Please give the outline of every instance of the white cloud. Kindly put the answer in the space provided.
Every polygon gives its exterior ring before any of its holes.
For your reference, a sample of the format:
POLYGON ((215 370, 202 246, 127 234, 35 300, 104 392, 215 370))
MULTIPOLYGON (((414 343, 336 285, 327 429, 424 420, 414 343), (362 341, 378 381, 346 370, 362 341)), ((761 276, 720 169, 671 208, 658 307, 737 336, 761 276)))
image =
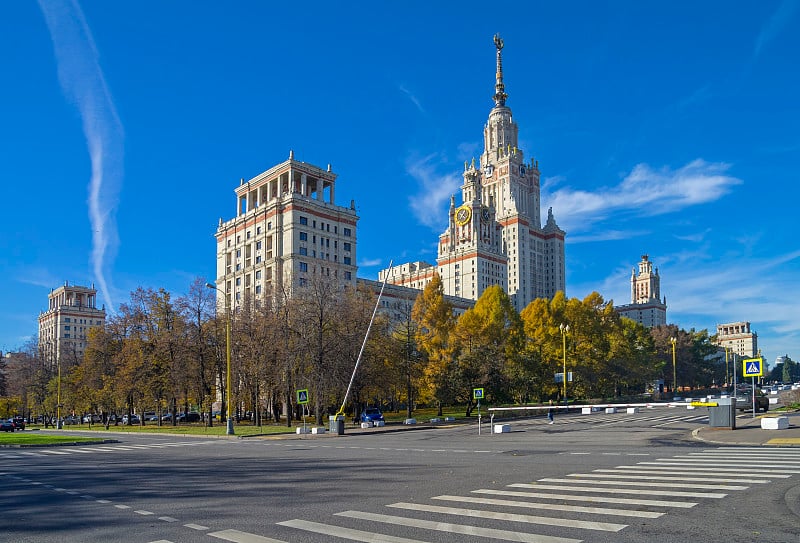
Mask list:
POLYGON ((119 244, 115 215, 123 176, 123 130, 99 64, 97 51, 89 28, 79 5, 75 2, 41 0, 39 4, 49 30, 57 63, 59 80, 65 97, 76 106, 80 114, 91 162, 91 175, 88 190, 88 211, 92 229, 92 252, 90 257, 98 286, 109 310, 113 312, 114 304, 111 294, 112 288, 107 275, 119 244))
POLYGON ((784 0, 770 18, 765 25, 763 25, 756 40, 754 48, 753 57, 758 57, 766 45, 782 31, 786 24, 792 17, 797 6, 797 2, 793 0, 784 0))
POLYGON ((418 98, 409 90, 402 84, 397 87, 401 92, 405 94, 421 113, 426 113, 420 102, 418 98))
MULTIPOLYGON (((665 168, 656 170, 646 164, 638 164, 618 185, 610 187, 598 187, 597 191, 573 190, 568 187, 557 189, 549 194, 543 193, 544 208, 552 206, 560 226, 568 232, 577 232, 589 230, 596 232, 600 227, 599 223, 612 217, 617 218, 623 215, 651 216, 673 212, 692 206, 717 200, 729 192, 733 186, 742 184, 742 180, 726 174, 731 165, 723 163, 710 163, 699 158, 676 170, 665 168)), ((552 178, 545 181, 544 190, 560 183, 562 178, 552 178)))
POLYGON ((419 186, 419 192, 409 197, 409 204, 415 216, 420 223, 431 228, 441 228, 442 212, 452 195, 457 193, 462 182, 460 177, 452 173, 444 174, 439 174, 436 167, 440 165, 439 155, 432 154, 420 159, 410 159, 406 166, 407 173, 416 180, 419 186))
POLYGON ((383 260, 380 258, 376 258, 372 259, 366 259, 362 261, 357 264, 361 267, 372 267, 377 266, 382 264, 383 260))

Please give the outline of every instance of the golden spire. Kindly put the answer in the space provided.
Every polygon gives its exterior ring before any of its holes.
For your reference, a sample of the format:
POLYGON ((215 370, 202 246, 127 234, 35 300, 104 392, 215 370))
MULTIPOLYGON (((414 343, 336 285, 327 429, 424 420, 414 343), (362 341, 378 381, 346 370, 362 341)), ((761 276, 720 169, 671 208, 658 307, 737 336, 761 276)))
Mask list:
POLYGON ((503 75, 502 70, 502 56, 501 52, 505 44, 498 34, 495 34, 494 38, 494 42, 497 51, 496 70, 496 78, 495 93, 493 97, 496 107, 503 107, 508 96, 504 91, 503 75))

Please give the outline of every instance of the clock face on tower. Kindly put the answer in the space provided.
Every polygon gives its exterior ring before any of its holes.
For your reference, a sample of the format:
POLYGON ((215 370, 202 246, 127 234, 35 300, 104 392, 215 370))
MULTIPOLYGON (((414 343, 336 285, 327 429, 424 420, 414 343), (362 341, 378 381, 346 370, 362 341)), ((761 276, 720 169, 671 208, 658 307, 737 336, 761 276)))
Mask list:
POLYGON ((463 206, 456 209, 455 220, 457 225, 462 226, 466 225, 470 221, 471 217, 471 210, 468 206, 463 206))
POLYGON ((488 208, 483 208, 481 212, 482 219, 485 221, 488 221, 490 216, 490 213, 488 208))
POLYGON ((494 169, 493 165, 490 164, 484 167, 484 173, 486 177, 490 177, 493 175, 493 171, 494 169))

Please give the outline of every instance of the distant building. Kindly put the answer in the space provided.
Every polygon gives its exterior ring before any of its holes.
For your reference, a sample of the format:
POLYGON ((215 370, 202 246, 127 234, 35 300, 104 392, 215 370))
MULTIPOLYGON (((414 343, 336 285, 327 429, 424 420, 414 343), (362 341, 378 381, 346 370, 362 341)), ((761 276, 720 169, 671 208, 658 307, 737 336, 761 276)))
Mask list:
POLYGON ((661 300, 660 285, 660 277, 657 267, 654 271, 652 263, 646 254, 638 264, 638 276, 635 267, 632 271, 630 280, 631 284, 631 303, 615 307, 620 315, 635 321, 647 327, 655 327, 667 324, 666 313, 667 308, 666 297, 661 300))
POLYGON ((721 347, 730 349, 730 351, 742 357, 749 358, 756 357, 759 351, 757 341, 757 334, 751 330, 751 323, 746 321, 717 324, 716 344, 721 347))
POLYGON ((87 335, 90 329, 103 326, 105 322, 106 314, 104 307, 97 308, 97 292, 93 285, 89 287, 72 285, 65 281, 65 285, 52 290, 48 296, 48 309, 40 314, 38 320, 38 348, 45 361, 54 366, 58 364, 74 365, 82 360, 87 344, 87 335))
MULTIPOLYGON (((329 165, 326 170, 294 159, 292 151, 289 159, 246 181, 242 179, 235 191, 237 199, 236 217, 224 222, 221 218, 216 232, 217 256, 216 286, 226 294, 231 308, 239 307, 245 298, 256 299, 268 295, 290 296, 296 288, 306 286, 313 277, 330 279, 343 285, 356 286, 356 229, 358 218, 353 201, 347 208, 335 204, 335 177, 329 165)), ((225 301, 218 292, 218 300, 225 301)))
POLYGON ((496 78, 494 102, 483 131, 484 149, 477 167, 474 161, 464 164, 461 204, 456 205, 455 196, 451 197, 447 228, 439 237, 436 265, 423 262, 401 264, 379 272, 379 281, 387 278, 390 283, 422 290, 436 271, 442 279, 445 294, 474 301, 491 285, 501 285, 519 312, 536 298, 551 298, 557 291, 565 291, 565 232, 559 228, 550 209, 542 227, 538 160, 526 159, 519 146, 518 127, 506 102, 502 63, 503 41, 495 35, 496 59, 496 78))

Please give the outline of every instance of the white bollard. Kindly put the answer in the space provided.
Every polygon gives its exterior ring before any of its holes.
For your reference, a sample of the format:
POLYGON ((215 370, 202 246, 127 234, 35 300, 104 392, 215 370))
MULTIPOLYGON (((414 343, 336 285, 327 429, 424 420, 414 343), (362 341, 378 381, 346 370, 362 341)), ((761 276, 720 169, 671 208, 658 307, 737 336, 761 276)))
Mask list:
POLYGON ((306 434, 310 433, 310 429, 306 427, 297 427, 296 429, 296 433, 299 434, 306 434))
POLYGON ((311 429, 311 433, 314 434, 324 434, 326 431, 327 430, 323 427, 315 427, 311 429))
POLYGON ((639 409, 636 407, 628 407, 627 409, 627 413, 630 414, 634 414, 639 412, 639 409))
POLYGON ((779 430, 788 429, 789 425, 788 417, 784 416, 780 416, 776 417, 765 417, 761 419, 761 428, 769 430, 779 430))
POLYGON ((591 414, 592 412, 592 408, 590 407, 584 407, 581 409, 581 413, 585 415, 586 414, 591 414))
POLYGON ((608 414, 615 414, 616 412, 616 408, 614 407, 608 407, 605 409, 605 413, 608 414))
POLYGON ((493 430, 494 433, 510 433, 510 428, 511 428, 509 424, 495 424, 493 430))

